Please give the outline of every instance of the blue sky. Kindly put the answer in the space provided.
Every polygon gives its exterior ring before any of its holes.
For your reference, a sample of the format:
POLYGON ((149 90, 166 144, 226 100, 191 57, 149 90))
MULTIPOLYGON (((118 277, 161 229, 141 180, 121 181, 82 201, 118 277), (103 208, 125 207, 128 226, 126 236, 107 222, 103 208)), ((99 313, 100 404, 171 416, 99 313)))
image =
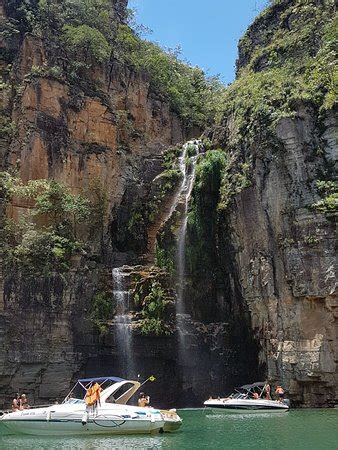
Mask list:
POLYGON ((268 0, 137 0, 129 0, 129 7, 137 10, 136 18, 138 22, 150 28, 152 33, 144 37, 167 47, 173 48, 180 45, 182 50, 182 57, 188 60, 191 64, 200 66, 210 75, 220 74, 222 80, 226 83, 233 81, 235 74, 235 61, 237 57, 237 42, 253 19, 267 4, 268 0))

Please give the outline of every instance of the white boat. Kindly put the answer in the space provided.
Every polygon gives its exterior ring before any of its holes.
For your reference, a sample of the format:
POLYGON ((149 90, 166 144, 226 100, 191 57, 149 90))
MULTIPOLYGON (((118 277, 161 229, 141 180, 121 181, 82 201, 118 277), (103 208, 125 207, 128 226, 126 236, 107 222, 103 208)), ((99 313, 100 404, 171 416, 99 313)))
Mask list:
POLYGON ((0 419, 0 423, 11 433, 38 435, 56 435, 125 434, 150 434, 168 431, 174 431, 183 423, 175 410, 163 411, 150 407, 142 407, 127 405, 131 397, 137 392, 141 385, 138 381, 125 380, 115 377, 100 377, 96 378, 79 379, 62 404, 56 404, 44 407, 29 408, 19 411, 5 413, 0 419), (86 391, 96 383, 100 384, 102 390, 99 401, 95 406, 87 406, 85 397, 74 398, 73 393, 80 387, 86 391))
POLYGON ((223 398, 216 398, 218 399, 211 398, 203 403, 206 407, 218 412, 235 413, 260 413, 265 411, 270 412, 285 412, 289 410, 289 400, 280 400, 282 401, 263 398, 268 384, 264 382, 257 382, 252 384, 244 385, 237 389, 230 396, 223 398))

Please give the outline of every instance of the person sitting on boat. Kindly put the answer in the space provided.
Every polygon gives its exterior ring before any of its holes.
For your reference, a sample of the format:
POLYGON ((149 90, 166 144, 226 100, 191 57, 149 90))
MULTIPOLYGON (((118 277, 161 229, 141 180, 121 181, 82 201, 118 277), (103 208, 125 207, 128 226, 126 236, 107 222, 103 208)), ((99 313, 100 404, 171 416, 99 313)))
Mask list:
POLYGON ((145 395, 145 393, 141 392, 139 395, 138 402, 138 406, 141 407, 145 407, 149 406, 150 402, 150 397, 145 395))
POLYGON ((276 388, 275 393, 276 393, 278 397, 277 401, 282 402, 284 401, 284 396, 285 392, 283 388, 281 387, 283 386, 278 385, 276 388))
POLYGON ((253 395, 253 399, 259 399, 259 394, 256 392, 254 392, 253 395))
POLYGON ((20 397, 20 410, 28 409, 29 407, 27 398, 25 394, 22 394, 20 397))
POLYGON ((12 411, 14 412, 19 410, 20 408, 20 394, 18 393, 16 393, 16 395, 12 402, 12 411))

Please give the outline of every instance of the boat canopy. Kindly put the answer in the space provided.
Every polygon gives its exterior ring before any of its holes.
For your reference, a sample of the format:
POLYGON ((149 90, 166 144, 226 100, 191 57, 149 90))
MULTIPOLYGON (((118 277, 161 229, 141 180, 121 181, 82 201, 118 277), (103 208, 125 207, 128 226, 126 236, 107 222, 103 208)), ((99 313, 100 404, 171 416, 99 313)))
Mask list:
POLYGON ((118 382, 125 381, 125 380, 119 377, 108 376, 106 377, 98 377, 88 378, 78 379, 78 382, 83 383, 98 382, 98 383, 107 381, 118 382))
POLYGON ((246 385, 240 386, 240 389, 248 390, 248 391, 253 388, 256 387, 264 387, 266 384, 266 382, 256 382, 252 384, 248 384, 246 385))

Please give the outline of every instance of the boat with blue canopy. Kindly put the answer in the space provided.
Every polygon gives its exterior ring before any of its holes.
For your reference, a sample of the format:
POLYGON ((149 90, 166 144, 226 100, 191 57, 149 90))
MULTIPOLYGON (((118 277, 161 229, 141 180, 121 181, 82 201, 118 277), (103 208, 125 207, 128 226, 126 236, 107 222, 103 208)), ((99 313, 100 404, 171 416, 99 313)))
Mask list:
POLYGON ((112 376, 100 377, 82 378, 77 381, 61 404, 56 404, 44 407, 29 408, 21 411, 9 412, 0 417, 1 422, 9 432, 36 435, 61 435, 120 434, 152 434, 167 431, 173 431, 180 427, 182 421, 175 410, 162 410, 150 407, 143 407, 128 405, 129 401, 146 381, 142 384, 138 381, 124 379, 112 376))

